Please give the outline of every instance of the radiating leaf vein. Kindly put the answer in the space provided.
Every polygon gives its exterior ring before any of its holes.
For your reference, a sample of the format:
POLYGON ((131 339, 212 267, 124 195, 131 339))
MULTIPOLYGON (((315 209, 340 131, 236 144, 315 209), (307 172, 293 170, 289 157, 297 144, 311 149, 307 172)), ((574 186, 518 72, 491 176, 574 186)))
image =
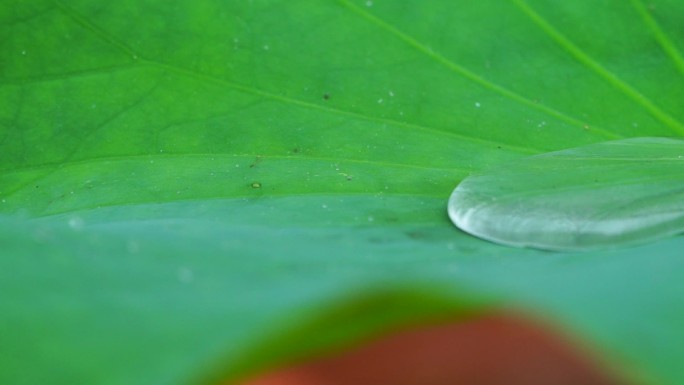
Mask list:
POLYGON ((637 9, 643 20, 663 49, 673 61, 675 65, 682 74, 684 74, 684 59, 679 51, 668 36, 662 29, 645 6, 641 0, 632 0, 633 6, 637 9))
MULTIPOLYGON (((382 29, 398 38, 452 71, 464 77, 489 90, 497 93, 511 100, 547 114, 553 117, 575 126, 584 128, 587 124, 562 112, 535 102, 502 86, 487 80, 477 74, 450 60, 408 35, 348 0, 337 0, 347 8, 382 29)), ((610 139, 620 138, 621 136, 601 127, 592 124, 592 129, 598 134, 610 139)))
POLYGON ((163 154, 137 154, 101 157, 94 157, 78 160, 68 160, 14 168, 10 170, 3 171, 2 174, 11 174, 43 169, 48 169, 77 166, 97 162, 112 162, 132 160, 147 160, 151 158, 161 159, 166 158, 186 158, 191 157, 214 158, 229 157, 233 158, 286 160, 307 161, 318 161, 334 163, 351 163, 373 165, 394 168, 401 168, 438 171, 438 170, 468 172, 472 170, 457 166, 451 167, 444 167, 422 166, 414 164, 389 162, 376 160, 358 159, 337 157, 333 158, 303 155, 296 156, 241 153, 243 154, 221 153, 165 153, 163 154))
MULTIPOLYGON (((503 142, 489 140, 441 129, 383 118, 378 118, 343 110, 335 109, 271 93, 248 86, 236 84, 229 81, 178 66, 146 58, 110 34, 89 21, 74 10, 56 1, 59 8, 80 25, 92 32, 101 39, 122 51, 139 63, 151 65, 181 74, 228 87, 275 100, 325 112, 349 116, 374 122, 391 124, 403 127, 428 131, 486 145, 500 145, 510 150, 528 154, 541 152, 545 149, 536 149, 511 145, 503 142)), ((499 86, 491 83, 438 55, 433 53, 414 40, 396 31, 395 33, 409 41, 426 53, 431 54, 435 58, 441 58, 442 63, 462 70, 463 74, 493 90, 504 94, 536 109, 541 110, 576 126, 584 127, 584 123, 531 101, 499 86)), ((618 136, 603 129, 593 126, 594 131, 614 139, 618 136)), ((382 25, 382 21, 376 21, 382 25)), ((390 32, 392 27, 388 26, 390 32)), ((374 16, 366 15, 371 18, 374 16)))
POLYGON ((684 135, 684 125, 678 120, 661 109, 648 98, 597 62, 557 30, 543 17, 533 9, 523 0, 510 0, 525 14, 545 33, 553 40, 567 51, 574 58, 601 77, 610 84, 647 110, 655 117, 676 133, 684 135))
POLYGON ((160 84, 156 83, 140 96, 130 103, 124 106, 111 115, 106 118, 96 126, 89 130, 66 156, 59 162, 55 163, 55 166, 51 168, 45 173, 35 177, 7 192, 5 196, 7 197, 11 196, 25 187, 37 181, 43 180, 56 172, 70 162, 77 153, 87 144, 88 140, 114 121, 121 117, 141 103, 153 93, 160 84))

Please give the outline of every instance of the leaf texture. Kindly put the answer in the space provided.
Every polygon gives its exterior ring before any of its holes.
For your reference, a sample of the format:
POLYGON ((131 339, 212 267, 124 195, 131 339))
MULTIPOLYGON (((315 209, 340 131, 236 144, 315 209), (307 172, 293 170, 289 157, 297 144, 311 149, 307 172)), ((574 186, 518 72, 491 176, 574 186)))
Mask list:
POLYGON ((319 1, 305 0, 99 2, 88 0, 9 0, 0 5, 0 285, 4 300, 0 301, 0 382, 17 384, 54 383, 150 384, 198 382, 213 373, 224 380, 288 359, 310 348, 294 346, 266 356, 258 350, 299 329, 324 336, 318 347, 357 340, 392 325, 448 313, 509 306, 549 318, 596 349, 618 368, 657 384, 678 384, 684 352, 681 237, 633 249, 578 254, 549 253, 496 246, 455 231, 444 211, 452 188, 468 174, 530 155, 620 138, 681 135, 684 118, 681 27, 684 10, 679 1, 503 1, 319 1), (398 302, 414 303, 407 314, 390 311, 384 300, 355 308, 378 290, 398 302), (312 322, 347 303, 357 315, 333 325, 312 322), (344 323, 357 327, 337 340, 333 333, 344 323))

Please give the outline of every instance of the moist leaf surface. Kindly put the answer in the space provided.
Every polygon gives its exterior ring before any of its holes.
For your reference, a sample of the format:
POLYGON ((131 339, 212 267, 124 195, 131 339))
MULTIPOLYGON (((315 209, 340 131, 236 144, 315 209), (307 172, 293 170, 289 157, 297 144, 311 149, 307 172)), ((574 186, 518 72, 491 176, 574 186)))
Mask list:
POLYGON ((497 246, 456 231, 444 213, 453 187, 470 173, 535 154, 620 138, 682 135, 684 93, 681 32, 683 5, 674 0, 608 2, 494 1, 469 2, 311 1, 92 1, 9 0, 0 5, 0 287, 0 382, 18 384, 55 383, 160 384, 192 382, 212 372, 229 379, 296 356, 309 347, 295 345, 268 356, 246 353, 308 324, 308 335, 327 336, 318 346, 346 343, 398 323, 450 313, 509 307, 543 315, 596 349, 622 370, 660 384, 675 384, 684 376, 680 364, 684 358, 682 237, 668 239, 637 248, 606 252, 550 253, 497 246), (339 325, 312 322, 346 304, 359 310, 342 322, 352 330, 335 337, 339 325), (412 304, 408 312, 385 311, 384 301, 357 307, 376 292, 412 304))

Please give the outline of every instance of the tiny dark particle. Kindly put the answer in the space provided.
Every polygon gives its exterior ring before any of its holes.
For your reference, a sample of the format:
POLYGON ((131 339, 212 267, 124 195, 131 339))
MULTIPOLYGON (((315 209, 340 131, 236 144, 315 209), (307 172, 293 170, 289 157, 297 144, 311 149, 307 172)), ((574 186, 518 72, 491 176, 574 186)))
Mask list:
POLYGON ((325 100, 329 100, 330 99, 330 95, 326 93, 326 94, 323 95, 323 99, 325 100))

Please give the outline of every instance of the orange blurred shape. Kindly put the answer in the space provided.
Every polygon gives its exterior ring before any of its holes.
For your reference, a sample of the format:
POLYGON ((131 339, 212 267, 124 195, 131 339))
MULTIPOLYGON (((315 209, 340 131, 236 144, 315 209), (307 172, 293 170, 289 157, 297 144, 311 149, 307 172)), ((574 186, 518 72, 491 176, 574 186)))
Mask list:
POLYGON ((252 378, 241 385, 372 385, 384 384, 407 385, 537 385, 613 385, 622 384, 599 365, 563 338, 538 325, 514 316, 500 314, 483 316, 440 325, 426 326, 398 332, 331 356, 316 358, 308 362, 277 370, 252 378))

